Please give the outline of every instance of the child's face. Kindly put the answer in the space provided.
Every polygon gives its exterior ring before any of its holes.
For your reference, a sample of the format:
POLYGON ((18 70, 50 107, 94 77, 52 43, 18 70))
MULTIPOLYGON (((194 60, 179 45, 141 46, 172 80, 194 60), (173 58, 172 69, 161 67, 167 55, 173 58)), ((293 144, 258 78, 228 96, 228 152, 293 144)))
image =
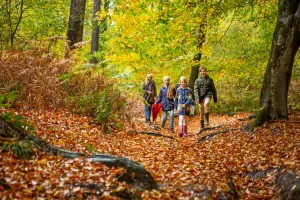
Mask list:
POLYGON ((202 69, 201 71, 200 69, 200 73, 203 78, 205 78, 206 74, 206 71, 202 69))
POLYGON ((186 81, 187 80, 180 80, 180 86, 184 88, 185 88, 187 84, 186 81))
POLYGON ((152 79, 152 76, 147 76, 147 80, 149 83, 152 79))
POLYGON ((165 81, 164 79, 164 83, 167 87, 169 85, 170 81, 171 80, 166 79, 165 81))

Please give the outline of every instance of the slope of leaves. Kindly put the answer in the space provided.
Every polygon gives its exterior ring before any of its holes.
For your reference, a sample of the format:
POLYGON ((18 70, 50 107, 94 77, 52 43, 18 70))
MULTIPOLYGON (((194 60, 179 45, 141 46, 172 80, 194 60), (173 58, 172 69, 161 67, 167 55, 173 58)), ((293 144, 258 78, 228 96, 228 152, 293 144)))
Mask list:
MULTIPOLYGON (((240 113, 233 116, 212 114, 211 121, 211 127, 224 125, 216 129, 208 130, 198 135, 199 127, 199 116, 190 117, 189 128, 189 137, 179 138, 177 129, 174 135, 163 129, 155 130, 153 125, 150 126, 141 122, 143 118, 136 121, 135 128, 136 132, 129 131, 133 127, 127 127, 123 132, 117 131, 112 134, 103 134, 92 118, 72 113, 67 110, 57 110, 49 109, 42 112, 31 110, 11 110, 25 116, 36 128, 36 134, 53 145, 72 151, 87 153, 105 153, 129 158, 144 165, 161 187, 160 191, 147 191, 138 194, 144 199, 174 199, 194 197, 220 198, 225 195, 235 195, 245 199, 276 198, 277 192, 274 188, 276 173, 273 169, 266 172, 266 176, 259 178, 251 178, 248 173, 262 170, 282 168, 296 172, 300 176, 300 133, 299 129, 300 113, 295 111, 291 113, 289 120, 282 120, 267 123, 262 127, 257 128, 253 134, 242 133, 241 129, 247 122, 239 120, 248 117, 250 113, 240 113), (230 129, 231 131, 217 135, 213 139, 202 142, 197 142, 200 137, 210 133, 230 129), (176 139, 138 134, 139 131, 158 132, 164 135, 172 136, 176 139)), ((1 180, 10 185, 11 190, 5 190, 0 187, 0 196, 15 197, 25 196, 30 197, 70 197, 74 195, 81 197, 86 193, 85 188, 77 186, 81 183, 92 183, 100 185, 113 185, 121 191, 128 187, 124 184, 116 182, 115 178, 121 173, 122 169, 109 169, 97 163, 87 162, 81 159, 67 160, 54 156, 50 157, 37 152, 34 159, 27 161, 17 160, 8 153, 2 150, 0 154, 1 158, 1 180)), ((111 187, 104 187, 103 192, 95 195, 104 197, 114 193, 111 187)), ((155 125, 161 124, 158 119, 155 125)), ((175 127, 177 127, 177 119, 175 119, 175 127)))

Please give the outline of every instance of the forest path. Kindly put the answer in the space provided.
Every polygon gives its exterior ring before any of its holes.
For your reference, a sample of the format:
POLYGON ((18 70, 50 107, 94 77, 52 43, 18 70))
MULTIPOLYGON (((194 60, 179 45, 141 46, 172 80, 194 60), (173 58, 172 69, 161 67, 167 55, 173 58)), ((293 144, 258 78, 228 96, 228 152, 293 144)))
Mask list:
MULTIPOLYGON (((280 167, 292 170, 300 176, 300 132, 299 128, 300 118, 300 111, 291 112, 288 120, 280 120, 274 123, 270 122, 263 126, 258 128, 251 135, 240 130, 247 122, 238 120, 249 117, 249 113, 238 113, 234 116, 211 114, 210 127, 222 126, 216 129, 211 129, 199 134, 199 116, 189 117, 188 131, 189 135, 185 137, 180 137, 177 128, 177 118, 175 118, 175 134, 165 129, 156 128, 160 125, 160 119, 151 125, 144 123, 142 118, 137 118, 134 129, 138 132, 155 132, 176 138, 172 139, 128 132, 132 127, 124 127, 124 131, 116 130, 112 134, 102 133, 101 129, 92 118, 78 114, 71 113, 67 110, 57 110, 49 109, 41 112, 34 110, 20 111, 12 110, 16 114, 24 115, 28 121, 36 127, 36 135, 53 145, 71 151, 88 154, 95 153, 102 153, 126 157, 143 165, 151 174, 161 187, 161 192, 144 192, 142 197, 157 198, 200 196, 206 195, 210 197, 216 197, 220 192, 229 193, 234 190, 240 197, 267 198, 275 196, 274 185, 276 173, 271 170, 264 178, 249 178, 246 174, 258 170, 275 169, 280 167), (214 132, 232 129, 231 131, 217 135, 209 141, 197 142, 200 137, 214 132)), ((52 160, 54 167, 56 161, 52 160)))

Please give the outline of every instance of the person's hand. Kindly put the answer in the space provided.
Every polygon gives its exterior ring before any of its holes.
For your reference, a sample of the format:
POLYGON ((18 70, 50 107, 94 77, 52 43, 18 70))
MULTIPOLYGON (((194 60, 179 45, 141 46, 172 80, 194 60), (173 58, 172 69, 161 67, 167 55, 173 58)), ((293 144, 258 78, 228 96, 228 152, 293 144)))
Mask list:
POLYGON ((187 106, 185 104, 181 104, 181 107, 184 108, 187 106))
POLYGON ((148 91, 148 94, 152 94, 152 92, 150 91, 148 91))
POLYGON ((195 101, 198 105, 199 103, 199 99, 196 99, 195 101))

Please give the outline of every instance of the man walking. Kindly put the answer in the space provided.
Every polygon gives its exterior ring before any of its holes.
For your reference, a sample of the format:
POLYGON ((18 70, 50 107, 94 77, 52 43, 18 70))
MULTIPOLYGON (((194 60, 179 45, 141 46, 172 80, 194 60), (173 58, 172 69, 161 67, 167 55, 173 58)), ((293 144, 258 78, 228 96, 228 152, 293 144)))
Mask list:
POLYGON ((212 97, 215 103, 217 102, 217 94, 216 89, 214 85, 213 79, 211 78, 206 74, 207 70, 204 66, 199 68, 200 77, 195 81, 194 90, 195 99, 196 103, 199 103, 200 111, 200 125, 202 130, 204 127, 204 115, 205 117, 205 125, 209 126, 209 104, 212 97))

